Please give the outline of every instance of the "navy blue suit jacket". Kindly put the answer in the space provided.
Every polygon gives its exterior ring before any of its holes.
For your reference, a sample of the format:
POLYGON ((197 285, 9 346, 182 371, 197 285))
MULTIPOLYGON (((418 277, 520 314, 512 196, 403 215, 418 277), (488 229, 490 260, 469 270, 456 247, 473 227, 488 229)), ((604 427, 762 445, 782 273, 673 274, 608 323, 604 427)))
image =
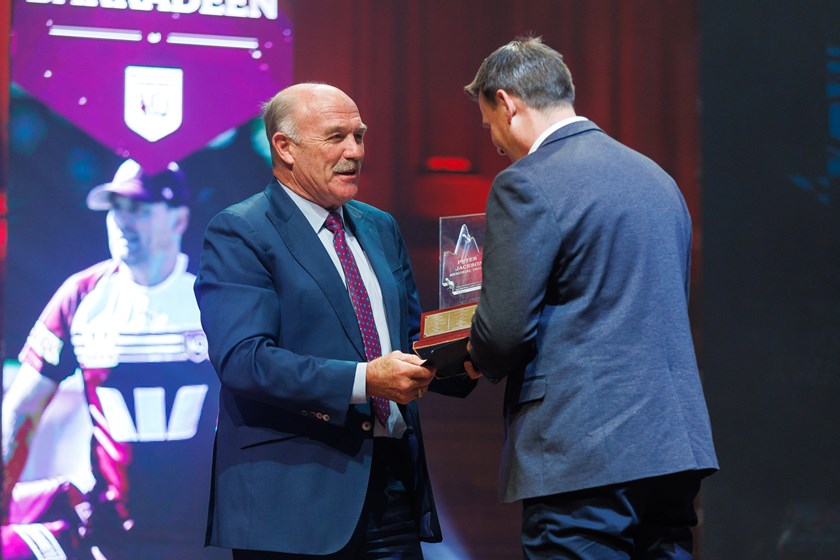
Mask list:
MULTIPOLYGON (((220 409, 213 467, 213 482, 208 525, 208 544, 227 547, 304 554, 328 554, 346 545, 359 519, 367 488, 373 445, 373 418, 369 404, 349 405, 357 362, 365 361, 362 338, 346 288, 316 233, 276 180, 262 192, 219 213, 207 227, 196 286, 203 326, 208 338, 210 358, 221 380, 220 409)), ((366 253, 382 289, 392 348, 410 352, 410 341, 418 335, 420 311, 413 274, 401 235, 392 216, 355 200, 344 206, 345 220, 366 253)), ((415 511, 421 538, 433 542, 441 538, 425 463, 417 408, 414 403, 400 407, 408 427, 407 436, 415 468, 415 511)))
POLYGON ((483 256, 483 285, 471 333, 473 362, 491 379, 507 378, 505 400, 506 431, 501 466, 501 498, 507 502, 689 470, 717 468, 707 411, 696 364, 688 316, 688 299, 691 222, 685 203, 674 181, 650 159, 618 143, 589 121, 568 124, 549 136, 534 153, 512 164, 494 179, 487 205, 487 230, 483 256))

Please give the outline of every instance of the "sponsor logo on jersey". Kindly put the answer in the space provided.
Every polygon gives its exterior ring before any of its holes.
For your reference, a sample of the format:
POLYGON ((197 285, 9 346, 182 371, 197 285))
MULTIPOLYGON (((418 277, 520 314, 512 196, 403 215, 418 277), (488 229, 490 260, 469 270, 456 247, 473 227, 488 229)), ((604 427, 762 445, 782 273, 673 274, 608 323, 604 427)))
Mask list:
POLYGON ((166 393, 164 387, 137 387, 133 389, 134 413, 133 419, 122 393, 118 389, 107 387, 96 387, 96 393, 101 405, 104 425, 111 437, 118 442, 140 442, 188 440, 196 435, 201 414, 208 389, 208 385, 191 385, 178 388, 168 420, 166 414, 166 393))

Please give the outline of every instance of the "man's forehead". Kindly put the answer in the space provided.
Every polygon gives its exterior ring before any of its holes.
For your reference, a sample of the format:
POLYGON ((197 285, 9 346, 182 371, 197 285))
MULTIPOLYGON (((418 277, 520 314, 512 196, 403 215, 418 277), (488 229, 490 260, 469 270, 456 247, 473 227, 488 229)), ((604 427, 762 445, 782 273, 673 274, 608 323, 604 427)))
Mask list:
POLYGON ((353 118, 342 118, 330 119, 329 117, 322 119, 321 124, 322 129, 327 132, 341 132, 350 130, 355 131, 366 131, 367 127, 362 121, 358 115, 353 118))
POLYGON ((342 93, 337 91, 328 90, 325 92, 310 92, 309 95, 302 95, 298 107, 308 117, 320 122, 331 120, 354 119, 361 120, 360 114, 358 108, 353 100, 342 93))
POLYGON ((367 130, 367 126, 363 122, 357 110, 348 111, 324 109, 318 110, 313 107, 307 120, 311 131, 326 135, 334 133, 348 133, 363 132, 367 130))

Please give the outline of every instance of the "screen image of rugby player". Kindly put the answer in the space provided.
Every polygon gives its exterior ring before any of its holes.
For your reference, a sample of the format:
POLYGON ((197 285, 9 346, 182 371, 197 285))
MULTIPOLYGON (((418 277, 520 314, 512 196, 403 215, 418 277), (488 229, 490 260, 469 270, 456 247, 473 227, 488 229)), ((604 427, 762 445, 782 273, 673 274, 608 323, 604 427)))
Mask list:
POLYGON ((218 379, 209 361, 193 291, 201 234, 211 215, 251 192, 236 189, 263 183, 270 172, 264 130, 258 117, 260 102, 291 82, 292 26, 278 0, 230 3, 44 2, 17 0, 13 7, 9 152, 15 159, 8 172, 10 211, 5 312, 6 357, 3 380, 4 521, 2 527, 2 558, 228 559, 229 551, 203 547, 212 449, 218 406, 218 379), (215 97, 204 94, 227 73, 248 79, 238 80, 222 111, 215 97))

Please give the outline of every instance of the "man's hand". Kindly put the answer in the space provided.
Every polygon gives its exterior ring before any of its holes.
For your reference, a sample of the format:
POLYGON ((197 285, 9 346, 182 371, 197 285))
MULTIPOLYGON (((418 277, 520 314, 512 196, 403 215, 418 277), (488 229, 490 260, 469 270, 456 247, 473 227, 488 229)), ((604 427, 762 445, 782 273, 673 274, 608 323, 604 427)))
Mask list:
POLYGON ((483 376, 481 372, 477 370, 471 361, 464 361, 464 367, 467 374, 470 378, 476 380, 483 376))
MULTIPOLYGON (((471 379, 476 380, 480 378, 483 374, 476 368, 471 360, 464 361, 464 368, 466 372, 471 379)), ((467 344, 467 351, 469 355, 472 349, 470 340, 467 344)))
POLYGON ((368 395, 382 397, 402 404, 406 404, 423 396, 434 377, 434 369, 422 366, 423 360, 416 355, 395 351, 375 359, 368 363, 366 371, 366 386, 368 395))

